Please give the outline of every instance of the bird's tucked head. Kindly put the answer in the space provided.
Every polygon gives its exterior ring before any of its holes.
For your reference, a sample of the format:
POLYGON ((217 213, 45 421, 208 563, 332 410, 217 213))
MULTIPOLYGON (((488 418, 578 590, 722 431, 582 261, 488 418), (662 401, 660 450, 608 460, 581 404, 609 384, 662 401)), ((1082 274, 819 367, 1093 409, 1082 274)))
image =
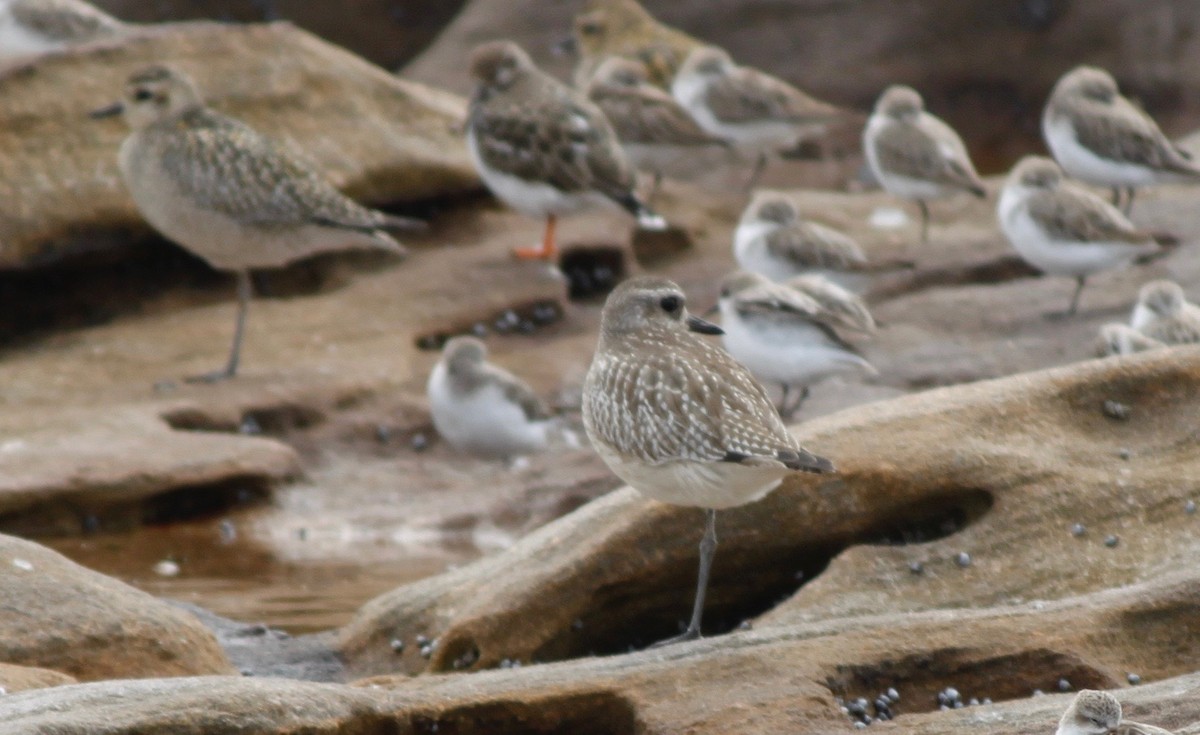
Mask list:
POLYGON ((611 86, 635 89, 648 82, 648 75, 644 65, 634 60, 620 57, 609 57, 596 70, 592 79, 593 83, 611 86))
POLYGON ((487 350, 485 344, 477 338, 468 336, 461 336, 448 340, 443 349, 442 360, 444 361, 451 376, 460 376, 472 373, 483 363, 487 355, 487 350))
POLYGON ((780 225, 788 225, 798 220, 798 213, 794 202, 787 196, 780 194, 769 193, 761 195, 754 200, 744 215, 744 222, 763 222, 780 225))
POLYGON ((876 103, 876 112, 897 120, 912 120, 919 116, 924 109, 923 99, 917 91, 910 87, 902 85, 893 85, 885 90, 876 103))
POLYGON ((500 88, 506 88, 516 80, 521 72, 533 68, 533 62, 525 51, 515 43, 510 41, 495 41, 483 44, 475 48, 470 57, 470 70, 473 77, 483 85, 500 88))
POLYGON ((1009 177, 1009 182, 1030 189, 1043 189, 1050 190, 1056 187, 1063 179, 1062 169, 1051 159, 1039 156, 1026 156, 1015 165, 1009 177))
POLYGON ((751 288, 770 284, 772 282, 764 276, 753 272, 742 270, 737 270, 726 275, 720 283, 719 297, 722 301, 733 298, 751 288))
POLYGON ((1057 96, 1061 94, 1080 97, 1106 104, 1111 102, 1120 94, 1115 79, 1106 71, 1097 67, 1085 66, 1080 66, 1063 76, 1056 85, 1052 96, 1057 96))
POLYGON ((657 277, 636 277, 623 282, 608 296, 601 316, 601 332, 604 337, 616 339, 645 332, 656 332, 660 334, 681 334, 690 330, 705 334, 722 334, 720 328, 687 312, 685 295, 680 287, 672 281, 657 277))
POLYGON ((1062 716, 1056 735, 1104 735, 1115 732, 1121 722, 1122 712, 1119 702, 1109 693, 1095 690, 1081 690, 1062 716))
POLYGON ((1169 318, 1177 315, 1182 311, 1186 299, 1182 288, 1176 283, 1166 280, 1156 280, 1143 285, 1139 292, 1138 303, 1161 318, 1169 318))
POLYGON ((733 65, 732 59, 727 52, 720 48, 713 46, 702 46, 694 49, 688 54, 678 71, 678 75, 682 77, 696 76, 713 78, 723 76, 733 65))
POLYGON ((159 121, 176 117, 188 110, 204 104, 199 91, 190 77, 178 69, 164 65, 155 65, 140 70, 130 75, 125 84, 122 102, 93 112, 93 117, 105 117, 122 113, 130 127, 136 131, 159 121))

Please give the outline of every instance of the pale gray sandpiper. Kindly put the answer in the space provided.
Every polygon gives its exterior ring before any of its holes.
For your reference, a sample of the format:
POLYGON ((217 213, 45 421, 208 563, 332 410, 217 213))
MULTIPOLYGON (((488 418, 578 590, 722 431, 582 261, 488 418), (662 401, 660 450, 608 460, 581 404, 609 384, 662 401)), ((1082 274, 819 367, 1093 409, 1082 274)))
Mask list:
POLYGON ((666 223, 635 194, 636 175, 609 121, 600 110, 580 92, 573 90, 536 68, 529 56, 513 42, 500 41, 483 44, 472 53, 471 70, 477 85, 470 102, 467 130, 468 150, 483 180, 495 195, 511 207, 531 216, 546 218, 546 226, 541 247, 516 249, 513 254, 523 258, 553 259, 558 254, 555 235, 556 217, 594 207, 617 205, 636 217, 640 226, 649 229, 665 229, 666 223))
POLYGON ((883 188, 894 196, 917 201, 922 215, 921 242, 927 242, 930 216, 927 201, 944 198, 960 192, 967 192, 981 199, 986 197, 986 191, 959 135, 943 121, 926 111, 922 97, 912 88, 900 84, 887 88, 879 98, 864 130, 863 146, 868 165, 883 188))
POLYGON ((1115 323, 1108 323, 1101 326, 1097 340, 1096 351, 1097 356, 1102 357, 1117 355, 1128 355, 1159 348, 1166 346, 1163 342, 1145 335, 1127 324, 1115 323))
POLYGON ((41 54, 60 50, 75 45, 117 36, 128 27, 121 21, 80 0, 0 0, 0 60, 41 54))
POLYGON ((999 222, 1006 237, 1025 260, 1046 274, 1072 276, 1077 284, 1066 315, 1076 314, 1080 296, 1088 276, 1094 273, 1127 265, 1139 257, 1156 253, 1159 247, 1150 235, 1137 229, 1118 209, 1086 188, 1066 178, 1057 164, 1048 158, 1028 155, 1016 164, 1007 179, 997 209, 999 222))
POLYGON ((1109 73, 1096 67, 1081 66, 1067 73, 1055 85, 1043 113, 1042 122, 1043 136, 1055 159, 1070 176, 1091 184, 1112 189, 1114 205, 1121 205, 1121 191, 1126 192, 1125 213, 1132 207, 1136 187, 1175 181, 1200 181, 1200 165, 1164 135, 1155 121, 1143 110, 1120 94, 1117 84, 1109 73))
POLYGON ((92 113, 95 118, 122 114, 132 131, 120 147, 119 166, 124 181, 141 214, 159 232, 208 262, 213 268, 237 274, 239 306, 231 351, 225 369, 194 378, 210 382, 234 376, 238 368, 245 319, 252 292, 250 269, 279 267, 316 253, 355 248, 378 248, 402 255, 405 251, 384 228, 412 229, 423 224, 365 208, 340 193, 308 163, 246 125, 206 106, 192 80, 178 69, 155 65, 131 75, 125 85, 123 101, 92 113))
POLYGON ((509 372, 487 361, 487 349, 482 340, 463 335, 449 340, 444 347, 442 356, 428 378, 427 391, 433 422, 438 434, 460 451, 490 458, 511 458, 545 449, 556 426, 556 420, 529 385, 509 372))
POLYGON ((1171 732, 1158 727, 1123 719, 1122 707, 1115 697, 1108 692, 1084 689, 1078 693, 1060 719, 1055 735, 1172 735, 1171 732))
POLYGON ((582 89, 595 74, 597 68, 607 59, 614 56, 633 60, 645 66, 651 83, 668 90, 678 68, 691 50, 704 44, 685 33, 660 23, 635 0, 589 0, 573 21, 573 35, 571 42, 579 56, 574 75, 574 85, 582 89))
POLYGON ((786 429, 761 384, 725 351, 696 334, 721 334, 721 329, 688 313, 683 292, 673 281, 655 277, 638 277, 622 283, 610 294, 603 309, 598 345, 584 384, 582 411, 585 428, 596 451, 616 475, 643 494, 663 502, 706 509, 706 530, 700 546, 700 570, 692 616, 685 634, 669 641, 698 639, 709 572, 716 546, 715 511, 749 503, 764 497, 793 471, 822 473, 833 471, 832 463, 803 449, 786 429))
POLYGON ((672 94, 700 126, 715 136, 731 141, 740 149, 757 154, 756 166, 747 188, 752 188, 766 164, 768 155, 824 134, 830 124, 844 117, 844 112, 835 106, 816 99, 778 78, 756 69, 736 64, 727 52, 715 46, 703 46, 690 50, 671 83, 672 94))
POLYGON ((774 192, 761 192, 754 197, 743 213, 734 234, 733 248, 735 259, 743 269, 757 273, 775 281, 783 281, 801 274, 822 275, 853 291, 864 289, 872 275, 903 269, 911 269, 914 264, 905 260, 870 261, 854 239, 838 230, 801 217, 795 201, 785 194, 774 192))
POLYGON ((783 391, 779 412, 785 420, 791 419, 808 395, 811 384, 837 374, 876 375, 877 371, 855 348, 838 334, 837 328, 868 334, 875 332, 875 324, 867 307, 860 298, 820 275, 799 276, 781 285, 750 271, 735 271, 722 279, 718 304, 725 348, 758 379, 779 384, 783 391))
POLYGON ((1188 302, 1181 286, 1168 280, 1157 280, 1145 284, 1140 288, 1138 300, 1131 316, 1131 326, 1147 337, 1168 345, 1200 343, 1200 306, 1188 302))
POLYGON ((650 83, 644 66, 638 62, 613 56, 601 64, 585 88, 586 94, 604 113, 613 126, 622 145, 637 168, 654 174, 654 183, 649 197, 653 198, 663 175, 692 176, 712 168, 729 149, 729 142, 702 129, 671 95, 650 83))

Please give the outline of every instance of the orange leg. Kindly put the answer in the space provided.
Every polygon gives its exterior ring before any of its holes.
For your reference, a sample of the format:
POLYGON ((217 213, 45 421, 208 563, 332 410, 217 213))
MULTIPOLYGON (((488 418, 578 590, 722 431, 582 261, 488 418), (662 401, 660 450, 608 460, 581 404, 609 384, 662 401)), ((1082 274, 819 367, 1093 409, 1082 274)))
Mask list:
POLYGON ((556 215, 551 214, 547 216, 545 232, 541 248, 515 248, 513 252, 514 256, 520 259, 540 259, 552 261, 557 257, 557 248, 555 235, 556 227, 556 215))

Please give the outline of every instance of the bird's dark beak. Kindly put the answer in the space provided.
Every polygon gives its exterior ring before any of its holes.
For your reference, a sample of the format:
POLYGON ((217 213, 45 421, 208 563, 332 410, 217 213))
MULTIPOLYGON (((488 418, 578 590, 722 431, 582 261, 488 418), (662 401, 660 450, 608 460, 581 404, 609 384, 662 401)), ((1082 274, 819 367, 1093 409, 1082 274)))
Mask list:
POLYGON ((703 334, 714 335, 723 335, 724 331, 721 327, 695 316, 688 316, 686 323, 689 330, 703 334))
POLYGON ((576 55, 578 46, 576 40, 573 36, 568 36, 555 43, 551 48, 551 52, 556 56, 561 56, 576 55))
POLYGON ((125 108, 122 102, 117 102, 110 105, 94 110, 88 114, 91 119, 102 119, 116 116, 121 114, 125 108))

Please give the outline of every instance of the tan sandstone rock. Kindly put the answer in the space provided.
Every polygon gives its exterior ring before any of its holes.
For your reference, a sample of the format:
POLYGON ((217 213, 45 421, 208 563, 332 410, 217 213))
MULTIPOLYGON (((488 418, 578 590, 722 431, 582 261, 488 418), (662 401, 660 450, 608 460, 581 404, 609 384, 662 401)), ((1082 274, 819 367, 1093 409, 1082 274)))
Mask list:
POLYGON ((10 664, 0 663, 0 692, 10 694, 25 690, 45 688, 59 686, 77 682, 74 677, 49 669, 21 666, 10 664))

